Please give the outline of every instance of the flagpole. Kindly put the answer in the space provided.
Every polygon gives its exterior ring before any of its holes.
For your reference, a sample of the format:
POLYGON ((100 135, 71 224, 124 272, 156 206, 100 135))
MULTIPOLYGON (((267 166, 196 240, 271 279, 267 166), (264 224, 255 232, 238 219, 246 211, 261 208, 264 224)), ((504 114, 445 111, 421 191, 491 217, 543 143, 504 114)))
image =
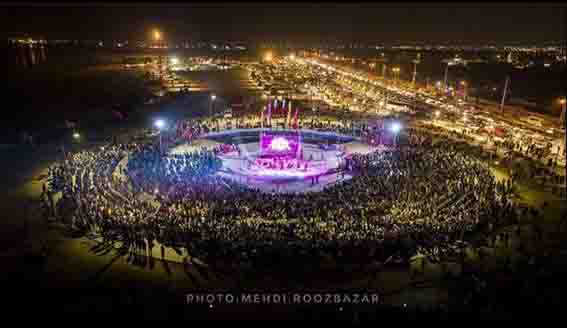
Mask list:
POLYGON ((286 128, 289 128, 291 123, 291 114, 292 106, 291 99, 288 105, 288 111, 286 121, 286 128))
POLYGON ((264 117, 264 113, 265 107, 262 107, 261 110, 261 128, 263 128, 264 117))

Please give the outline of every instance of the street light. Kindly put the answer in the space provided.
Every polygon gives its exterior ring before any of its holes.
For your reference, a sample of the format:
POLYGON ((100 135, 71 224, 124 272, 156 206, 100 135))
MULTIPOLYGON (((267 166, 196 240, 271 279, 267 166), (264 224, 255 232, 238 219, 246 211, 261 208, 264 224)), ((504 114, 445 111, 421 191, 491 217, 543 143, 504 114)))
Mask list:
POLYGON ((400 123, 398 122, 393 122, 391 126, 390 127, 391 132, 394 134, 394 147, 397 147, 397 140, 400 130, 401 132, 402 127, 400 123))
POLYGON ((460 84, 462 85, 463 89, 463 100, 465 100, 466 102, 467 94, 467 82, 465 81, 461 81, 460 84))
POLYGON ((399 79, 399 75, 400 69, 399 67, 395 67, 391 70, 395 73, 396 81, 400 80, 399 79))
POLYGON ((212 116, 213 115, 214 103, 216 99, 216 95, 215 94, 211 94, 210 99, 211 99, 210 106, 210 116, 212 116))
MULTIPOLYGON (((159 30, 155 29, 153 32, 153 38, 156 43, 156 47, 160 48, 159 47, 159 43, 162 39, 162 34, 159 30)), ((158 65, 159 69, 160 81, 163 82, 162 64, 162 60, 161 51, 158 57, 158 65)))
MULTIPOLYGON (((564 136, 563 143, 563 149, 566 162, 567 160, 567 128, 565 124, 567 121, 565 118, 566 112, 566 101, 565 97, 562 97, 559 101, 560 104, 562 108, 560 119, 560 129, 563 129, 564 136)), ((565 188, 567 191, 567 169, 566 167, 565 184, 565 188)), ((557 154, 559 154, 559 150, 558 148, 557 154)))
POLYGON ((73 134, 73 138, 77 140, 80 138, 80 134, 78 132, 74 132, 73 134))
POLYGON ((448 61, 446 66, 445 69, 443 85, 444 91, 445 93, 447 88, 447 84, 448 72, 449 66, 452 66, 454 63, 452 61, 448 61))
POLYGON ((154 125, 160 130, 164 128, 165 126, 165 121, 161 119, 159 119, 155 121, 154 125))
POLYGON ((161 119, 159 119, 154 122, 155 127, 158 129, 159 133, 159 141, 160 155, 163 151, 162 150, 162 131, 165 127, 165 121, 161 119))
POLYGON ((162 36, 160 31, 156 29, 156 30, 153 31, 153 37, 155 41, 160 41, 162 36))
POLYGON ((563 125, 565 120, 566 103, 566 99, 564 98, 560 98, 559 103, 561 106, 560 124, 563 125))

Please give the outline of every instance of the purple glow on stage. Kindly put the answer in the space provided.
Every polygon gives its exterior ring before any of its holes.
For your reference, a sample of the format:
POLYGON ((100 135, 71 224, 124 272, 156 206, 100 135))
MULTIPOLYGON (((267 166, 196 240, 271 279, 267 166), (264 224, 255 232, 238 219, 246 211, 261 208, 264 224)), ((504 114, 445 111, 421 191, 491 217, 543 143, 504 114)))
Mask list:
POLYGON ((214 136, 233 136, 237 137, 242 134, 245 138, 235 138, 236 142, 222 138, 218 138, 228 144, 217 145, 219 156, 223 161, 222 168, 217 174, 249 186, 255 189, 270 192, 305 192, 319 189, 338 180, 340 176, 336 170, 340 168, 347 153, 346 147, 337 139, 338 135, 334 133, 305 130, 277 130, 257 129, 253 131, 247 130, 213 133, 214 136), (323 142, 328 137, 329 141, 323 142), (231 145, 236 144, 238 148, 231 145))
POLYGON ((273 139, 272 140, 270 147, 271 149, 277 151, 277 152, 288 151, 291 149, 289 143, 286 138, 281 137, 277 137, 273 139))
POLYGON ((301 150, 299 136, 298 134, 293 134, 277 135, 269 133, 261 133, 260 140, 260 150, 262 156, 268 156, 285 157, 298 158, 301 150))

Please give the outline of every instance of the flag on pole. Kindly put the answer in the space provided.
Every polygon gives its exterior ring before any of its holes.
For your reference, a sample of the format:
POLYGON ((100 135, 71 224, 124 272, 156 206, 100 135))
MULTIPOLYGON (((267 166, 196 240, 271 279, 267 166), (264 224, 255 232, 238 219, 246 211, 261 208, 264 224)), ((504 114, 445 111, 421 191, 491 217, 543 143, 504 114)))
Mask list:
POLYGON ((261 110, 261 118, 260 116, 261 125, 263 128, 264 116, 265 107, 264 106, 261 110))
POLYGON ((294 121, 293 125, 294 129, 298 129, 298 109, 297 107, 294 115, 294 121))
POLYGON ((291 123, 291 113, 292 107, 291 100, 288 104, 288 111, 286 121, 286 127, 289 127, 291 123))
POLYGON ((268 104, 268 115, 267 113, 268 117, 267 116, 268 125, 272 126, 271 125, 271 121, 272 111, 272 104, 270 104, 272 103, 268 104))

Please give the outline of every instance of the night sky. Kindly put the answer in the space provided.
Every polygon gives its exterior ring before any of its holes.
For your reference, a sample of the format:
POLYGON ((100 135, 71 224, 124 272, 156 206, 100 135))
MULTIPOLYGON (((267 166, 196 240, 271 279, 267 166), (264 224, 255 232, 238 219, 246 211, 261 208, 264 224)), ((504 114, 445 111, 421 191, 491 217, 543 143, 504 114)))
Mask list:
POLYGON ((153 26, 162 29, 168 39, 211 39, 257 41, 283 38, 292 41, 338 40, 384 42, 473 43, 495 42, 534 43, 565 40, 564 5, 560 4, 452 4, 448 3, 430 4, 347 4, 331 3, 301 4, 297 3, 281 4, 187 4, 146 4, 102 5, 91 4, 79 8, 69 5, 52 5, 4 6, 0 11, 0 37, 5 38, 24 34, 39 35, 48 38, 75 39, 143 39, 150 36, 149 31, 153 26))

